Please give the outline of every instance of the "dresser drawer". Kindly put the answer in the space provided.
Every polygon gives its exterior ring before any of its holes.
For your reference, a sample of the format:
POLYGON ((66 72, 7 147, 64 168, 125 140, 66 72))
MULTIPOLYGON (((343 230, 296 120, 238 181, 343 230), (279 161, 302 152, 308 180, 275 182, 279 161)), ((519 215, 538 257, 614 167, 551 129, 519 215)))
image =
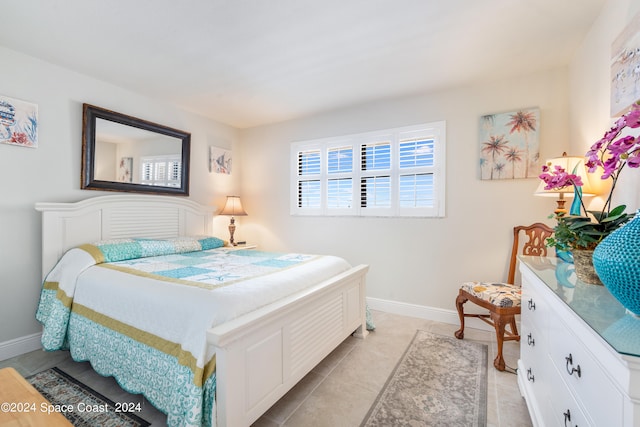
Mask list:
MULTIPOLYGON (((548 354, 542 345, 543 341, 541 339, 539 345, 536 337, 540 335, 535 328, 531 328, 522 327, 520 346, 521 351, 518 371, 519 381, 522 387, 527 389, 525 399, 534 401, 528 402, 528 404, 534 406, 536 411, 540 414, 549 413, 547 397, 550 392, 549 388, 550 374, 549 375, 550 362, 548 354), (530 333, 532 338, 528 338, 530 333)), ((548 424, 539 419, 541 427, 548 424)))
POLYGON ((544 364, 539 361, 531 361, 531 364, 521 359, 521 364, 518 369, 523 371, 518 373, 522 377, 521 381, 525 387, 529 388, 529 396, 536 396, 538 406, 547 403, 541 399, 541 397, 546 396, 549 385, 550 376, 546 370, 547 368, 544 364))
POLYGON ((541 366, 548 362, 548 356, 543 336, 533 324, 521 324, 520 357, 526 369, 532 369, 535 374, 539 374, 541 366))
POLYGON ((547 328, 549 315, 550 316, 554 314, 549 311, 549 306, 546 301, 541 295, 540 291, 534 286, 529 283, 522 287, 521 308, 521 324, 524 328, 534 325, 538 330, 543 331, 547 328))
MULTIPOLYGON (((549 354, 560 379, 564 382, 588 413, 594 424, 598 426, 617 426, 623 424, 623 395, 608 378, 605 368, 598 363, 593 355, 562 322, 558 321, 553 324, 549 336, 549 354)), ((592 351, 597 353, 597 349, 591 349, 592 351)))
MULTIPOLYGON (((553 389, 553 394, 549 394, 544 397, 548 400, 548 407, 550 411, 545 417, 545 423, 550 426, 583 427, 594 426, 578 404, 566 386, 556 373, 556 375, 551 375, 550 381, 550 385, 553 389)), ((595 427, 604 426, 616 426, 620 424, 610 423, 612 424, 595 424, 595 427)))
POLYGON ((549 363, 548 356, 541 359, 532 359, 527 361, 520 359, 518 363, 518 384, 522 395, 526 401, 528 406, 533 425, 537 427, 543 427, 551 425, 547 418, 551 412, 550 403, 548 399, 550 392, 549 374, 547 373, 549 363))

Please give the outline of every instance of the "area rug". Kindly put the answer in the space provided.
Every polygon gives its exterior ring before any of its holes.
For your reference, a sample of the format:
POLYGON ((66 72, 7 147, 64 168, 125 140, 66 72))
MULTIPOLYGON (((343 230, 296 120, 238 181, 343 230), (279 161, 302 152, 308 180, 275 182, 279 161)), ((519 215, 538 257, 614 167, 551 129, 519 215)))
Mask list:
POLYGON ((53 405, 61 405, 56 408, 64 409, 61 413, 76 427, 145 427, 151 424, 133 413, 141 409, 132 404, 116 403, 75 379, 63 371, 55 367, 25 378, 53 405))
POLYGON ((485 426, 487 415, 487 345, 458 339, 418 330, 412 341, 397 365, 362 423, 360 427, 389 426, 485 426))

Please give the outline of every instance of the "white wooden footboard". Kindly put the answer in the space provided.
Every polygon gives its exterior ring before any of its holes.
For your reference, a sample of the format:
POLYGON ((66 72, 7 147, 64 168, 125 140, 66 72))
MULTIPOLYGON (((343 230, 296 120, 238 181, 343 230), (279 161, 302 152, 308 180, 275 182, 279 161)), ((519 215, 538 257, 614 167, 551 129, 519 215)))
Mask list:
POLYGON ((214 346, 216 354, 216 387, 217 427, 248 426, 257 419, 346 338, 354 332, 361 337, 366 337, 365 278, 369 266, 360 265, 317 286, 209 330, 207 334, 210 345, 214 346))

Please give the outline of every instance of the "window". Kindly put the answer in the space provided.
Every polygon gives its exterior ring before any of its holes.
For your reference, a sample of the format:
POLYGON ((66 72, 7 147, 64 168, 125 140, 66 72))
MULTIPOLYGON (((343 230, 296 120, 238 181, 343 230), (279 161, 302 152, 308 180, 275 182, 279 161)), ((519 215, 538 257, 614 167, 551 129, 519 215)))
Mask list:
POLYGON ((141 184, 150 185, 155 185, 169 187, 180 187, 181 171, 181 160, 179 155, 168 155, 166 156, 149 156, 141 158, 140 164, 141 178, 141 184))
POLYGON ((372 216, 412 216, 431 217, 444 216, 444 166, 445 122, 435 123, 393 129, 377 132, 302 142, 292 143, 291 213, 297 215, 349 215, 372 216))

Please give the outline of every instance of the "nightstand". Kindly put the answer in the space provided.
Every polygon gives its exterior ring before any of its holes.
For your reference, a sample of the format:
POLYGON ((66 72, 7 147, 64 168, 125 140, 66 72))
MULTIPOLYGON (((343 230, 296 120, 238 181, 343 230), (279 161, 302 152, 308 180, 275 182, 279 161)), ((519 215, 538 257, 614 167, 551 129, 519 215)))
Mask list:
POLYGON ((225 246, 225 247, 228 251, 232 251, 250 249, 256 249, 258 245, 254 244, 239 244, 235 246, 225 246))

